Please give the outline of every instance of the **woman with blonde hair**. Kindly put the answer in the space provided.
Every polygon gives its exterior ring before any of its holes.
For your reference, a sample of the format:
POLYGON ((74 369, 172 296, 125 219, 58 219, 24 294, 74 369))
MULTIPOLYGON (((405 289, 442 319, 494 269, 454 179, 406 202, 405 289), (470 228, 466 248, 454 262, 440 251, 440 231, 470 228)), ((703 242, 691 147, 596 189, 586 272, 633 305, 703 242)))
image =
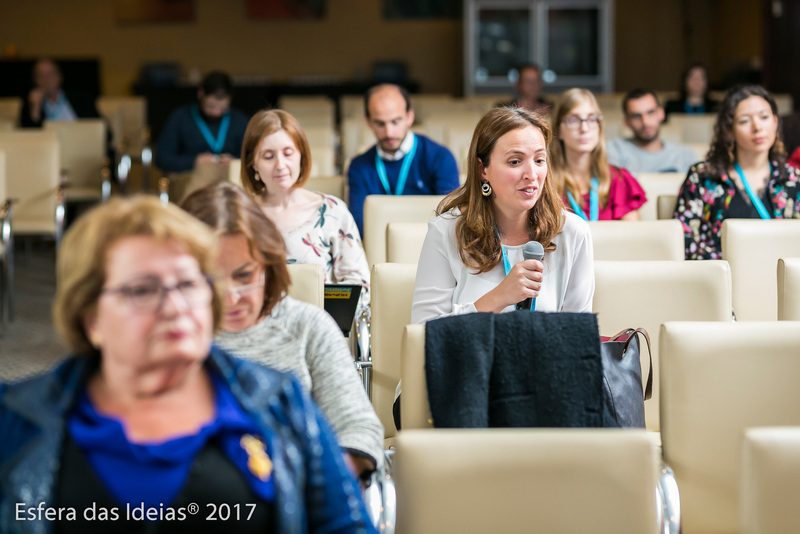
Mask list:
POLYGON ((553 177, 559 187, 565 206, 585 220, 640 220, 638 209, 647 201, 646 194, 636 179, 625 169, 609 165, 605 145, 603 117, 594 95, 588 90, 575 88, 562 93, 553 113, 553 131, 556 139, 550 146, 550 157, 553 177))
POLYGON ((551 132, 542 116, 520 108, 494 108, 477 123, 469 149, 466 182, 441 202, 435 218, 430 221, 418 266, 412 309, 412 322, 423 322, 443 316, 485 311, 498 312, 513 311, 517 304, 528 299, 536 299, 535 310, 591 312, 594 287, 591 238, 588 227, 579 217, 565 211, 556 186, 551 178, 547 147, 552 139, 551 132), (543 260, 523 259, 523 248, 530 241, 538 241, 544 249, 543 260))

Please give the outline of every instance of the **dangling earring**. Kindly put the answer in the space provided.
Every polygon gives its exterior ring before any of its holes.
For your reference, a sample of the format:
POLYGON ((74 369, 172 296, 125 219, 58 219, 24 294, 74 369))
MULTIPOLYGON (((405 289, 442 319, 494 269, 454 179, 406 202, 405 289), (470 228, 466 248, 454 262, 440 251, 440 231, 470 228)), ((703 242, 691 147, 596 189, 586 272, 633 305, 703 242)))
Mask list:
POLYGON ((90 342, 93 347, 97 349, 99 349, 102 342, 102 336, 98 333, 96 332, 90 335, 90 342))
POLYGON ((484 197, 489 197, 492 193, 492 188, 487 179, 483 179, 482 181, 481 188, 481 192, 484 197))
POLYGON ((257 171, 255 171, 254 177, 255 181, 260 182, 261 182, 261 178, 259 172, 257 171))

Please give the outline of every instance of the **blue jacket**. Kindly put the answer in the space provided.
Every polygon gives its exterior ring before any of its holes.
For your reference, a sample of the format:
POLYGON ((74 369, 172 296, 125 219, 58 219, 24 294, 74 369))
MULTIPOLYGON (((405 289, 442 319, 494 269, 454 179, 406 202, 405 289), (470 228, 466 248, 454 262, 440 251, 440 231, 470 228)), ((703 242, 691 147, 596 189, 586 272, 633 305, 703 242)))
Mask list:
MULTIPOLYGON (((333 433, 310 398, 292 376, 232 356, 213 346, 206 364, 208 370, 221 376, 239 402, 264 431, 274 468, 278 532, 295 534, 314 533, 376 533, 367 515, 358 484, 346 467, 333 433)), ((47 374, 20 383, 0 386, 0 533, 51 533, 53 525, 46 521, 16 521, 16 503, 24 502, 26 507, 35 507, 41 502, 57 507, 55 491, 67 418, 70 410, 96 367, 96 362, 86 357, 72 357, 47 374)))
MULTIPOLYGON (((449 149, 420 134, 415 134, 418 141, 417 150, 410 168, 403 195, 446 195, 459 187, 459 176, 456 161, 449 149)), ((352 214, 362 236, 364 235, 363 220, 363 204, 367 195, 386 194, 380 181, 375 164, 377 149, 374 145, 366 152, 353 159, 348 170, 349 198, 348 207, 352 214)), ((393 162, 385 161, 387 179, 393 191, 396 186, 403 159, 393 162)))

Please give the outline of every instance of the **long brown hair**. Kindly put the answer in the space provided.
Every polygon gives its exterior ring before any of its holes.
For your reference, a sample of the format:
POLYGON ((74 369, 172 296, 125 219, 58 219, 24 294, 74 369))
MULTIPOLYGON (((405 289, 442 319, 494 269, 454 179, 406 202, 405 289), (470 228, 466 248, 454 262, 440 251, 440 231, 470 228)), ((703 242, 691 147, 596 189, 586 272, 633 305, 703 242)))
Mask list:
POLYGON ((259 317, 265 317, 282 298, 287 291, 290 283, 290 278, 286 264, 286 248, 282 236, 272 221, 266 216, 258 205, 240 188, 229 182, 218 182, 194 192, 184 200, 181 207, 221 235, 243 235, 247 240, 251 256, 265 268, 264 304, 259 317))
MULTIPOLYGON (((574 88, 564 92, 556 105, 553 117, 553 129, 556 139, 550 146, 549 156, 550 160, 550 169, 562 195, 569 191, 576 200, 582 198, 579 186, 570 173, 567 164, 564 144, 560 137, 561 122, 578 106, 585 103, 590 105, 594 109, 594 113, 600 116, 601 110, 593 94, 586 89, 574 88)), ((591 175, 598 178, 598 190, 600 205, 603 209, 608 203, 611 175, 607 156, 604 132, 604 121, 600 119, 599 128, 599 136, 597 146, 593 149, 590 169, 591 175)))
MULTIPOLYGON (((468 152, 466 181, 463 185, 444 198, 437 208, 437 214, 443 214, 455 208, 461 210, 456 225, 456 237, 462 263, 480 273, 489 271, 497 265, 501 257, 501 242, 495 231, 494 196, 484 197, 481 192, 481 162, 485 168, 490 165, 491 155, 498 140, 510 131, 531 126, 541 131, 547 147, 553 138, 545 118, 536 113, 517 107, 499 107, 491 110, 484 115, 476 126, 468 152)), ((557 247, 553 241, 564 225, 563 203, 552 180, 549 165, 541 196, 529 213, 532 239, 540 242, 549 253, 557 247)))

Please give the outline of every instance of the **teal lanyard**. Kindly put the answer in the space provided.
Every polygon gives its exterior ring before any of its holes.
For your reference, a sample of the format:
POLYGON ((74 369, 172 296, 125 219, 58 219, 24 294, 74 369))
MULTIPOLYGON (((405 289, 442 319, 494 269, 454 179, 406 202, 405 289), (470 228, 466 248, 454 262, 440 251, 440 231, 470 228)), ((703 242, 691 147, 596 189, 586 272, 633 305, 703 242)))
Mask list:
POLYGON ((590 203, 590 219, 587 219, 586 214, 570 192, 567 190, 567 197, 574 212, 585 220, 597 221, 599 218, 599 196, 598 192, 599 186, 598 179, 594 176, 591 180, 590 203))
POLYGON ((410 169, 411 164, 415 154, 417 146, 417 137, 412 133, 413 139, 413 143, 411 149, 405 156, 401 167, 396 186, 396 191, 392 193, 388 180, 385 164, 376 150, 375 163, 379 178, 386 194, 402 195, 404 190, 410 169))
MULTIPOLYGON (((511 269, 510 261, 509 261, 507 253, 503 245, 500 242, 501 247, 501 251, 503 262, 505 273, 507 277, 511 269)), ((499 232, 495 225, 495 233, 498 237, 498 241, 500 241, 500 237, 499 232)))
MULTIPOLYGON (((738 174, 747 194, 758 212, 761 219, 771 219, 771 217, 760 198, 756 195, 754 193, 741 168, 737 160, 735 163, 735 169, 738 174)), ((772 172, 772 166, 770 162, 770 176, 772 172)))
POLYGON ((210 130, 207 125, 200 116, 197 106, 193 106, 191 110, 193 118, 201 133, 214 154, 220 154, 224 146, 230 122, 230 112, 222 117, 219 130, 216 139, 212 135, 210 130))

